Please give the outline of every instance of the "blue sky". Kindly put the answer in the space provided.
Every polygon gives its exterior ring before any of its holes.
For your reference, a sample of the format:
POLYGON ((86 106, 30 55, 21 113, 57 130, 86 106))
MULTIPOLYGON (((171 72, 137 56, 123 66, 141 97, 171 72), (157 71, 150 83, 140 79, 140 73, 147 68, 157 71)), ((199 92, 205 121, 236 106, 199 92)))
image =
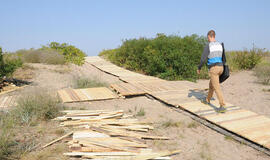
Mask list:
POLYGON ((225 0, 221 1, 215 0, 205 0, 203 1, 195 0, 186 1, 174 0, 77 0, 0 0, 0 44, 4 51, 14 51, 21 49, 37 48, 52 41, 62 42, 66 42, 76 46, 81 49, 89 55, 96 55, 104 49, 110 49, 118 47, 124 39, 144 37, 155 37, 156 33, 175 34, 182 36, 194 34, 205 35, 210 28, 216 30, 217 36, 217 40, 224 42, 227 50, 236 50, 246 48, 251 48, 253 43, 258 47, 270 49, 270 0, 225 0))

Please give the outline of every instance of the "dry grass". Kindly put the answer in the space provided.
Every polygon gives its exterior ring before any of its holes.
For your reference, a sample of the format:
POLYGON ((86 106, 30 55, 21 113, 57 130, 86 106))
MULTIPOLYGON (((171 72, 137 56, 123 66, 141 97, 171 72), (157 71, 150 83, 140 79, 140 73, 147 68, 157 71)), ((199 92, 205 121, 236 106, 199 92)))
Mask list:
POLYGON ((141 116, 145 116, 145 112, 144 108, 140 108, 140 110, 136 113, 137 114, 135 115, 140 117, 141 116))
POLYGON ((65 132, 66 131, 62 128, 58 128, 60 129, 56 129, 54 133, 60 136, 61 134, 62 136, 65 132))
POLYGON ((59 159, 63 160, 67 160, 68 158, 68 157, 63 155, 63 153, 67 151, 68 149, 66 144, 62 143, 58 144, 55 144, 54 146, 46 148, 42 150, 34 152, 25 155, 20 159, 25 160, 46 160, 50 159, 51 160, 59 160, 59 159))
POLYGON ((84 88, 99 87, 107 87, 108 85, 109 84, 100 81, 96 78, 90 79, 91 78, 81 77, 75 77, 74 80, 73 88, 84 88))
POLYGON ((59 134, 55 133, 55 128, 60 124, 56 124, 56 122, 52 122, 46 121, 58 115, 60 107, 58 104, 58 99, 48 94, 42 90, 38 90, 41 92, 32 92, 27 94, 17 101, 18 105, 14 108, 8 112, 1 113, 0 118, 0 160, 11 159, 19 159, 23 156, 30 152, 42 143, 43 140, 47 141, 43 135, 49 134, 53 137, 59 134))
POLYGON ((200 154, 200 158, 203 159, 208 160, 212 160, 212 156, 210 151, 210 147, 208 143, 206 142, 205 142, 201 145, 202 149, 201 147, 201 152, 198 154, 200 154))
POLYGON ((233 137, 227 135, 223 137, 225 138, 223 139, 230 141, 234 141, 233 137))
POLYGON ((59 68, 52 70, 55 72, 61 74, 66 74, 71 72, 71 68, 67 67, 61 67, 63 68, 59 68))
POLYGON ((261 83, 265 85, 270 85, 270 58, 266 57, 260 64, 256 66, 254 70, 255 74, 258 78, 259 83, 261 83))
POLYGON ((262 91, 266 92, 270 92, 270 89, 263 89, 262 91))
POLYGON ((194 121, 193 121, 186 126, 189 128, 197 128, 199 125, 199 123, 194 121))
POLYGON ((35 75, 34 71, 35 69, 34 67, 28 64, 23 64, 23 66, 22 67, 17 69, 13 74, 12 77, 16 79, 28 81, 27 80, 33 79, 35 75))
POLYGON ((17 101, 18 105, 17 106, 13 111, 14 115, 13 115, 20 123, 29 124, 34 123, 38 120, 48 120, 56 117, 59 113, 60 106, 58 105, 59 101, 56 97, 52 96, 44 91, 39 91, 41 92, 37 92, 29 93, 29 94, 22 97, 17 101))
POLYGON ((166 128, 173 127, 178 127, 176 128, 181 127, 185 124, 181 121, 177 121, 177 122, 170 119, 166 121, 161 124, 162 127, 166 128))
POLYGON ((28 50, 20 50, 15 53, 24 63, 37 63, 54 64, 66 64, 64 56, 58 53, 57 51, 53 50, 41 50, 32 49, 28 50))

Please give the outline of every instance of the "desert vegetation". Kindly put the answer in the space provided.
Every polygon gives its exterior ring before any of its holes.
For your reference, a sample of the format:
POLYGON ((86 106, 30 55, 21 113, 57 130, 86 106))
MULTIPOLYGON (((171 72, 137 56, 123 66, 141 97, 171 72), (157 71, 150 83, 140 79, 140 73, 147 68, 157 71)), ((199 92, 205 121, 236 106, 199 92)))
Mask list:
POLYGON ((257 65, 254 70, 255 72, 255 74, 258 78, 260 83, 261 83, 265 85, 270 85, 270 53, 268 53, 264 55, 262 62, 257 65))
POLYGON ((15 52, 8 52, 3 55, 3 60, 6 61, 13 66, 19 66, 24 63, 36 63, 53 64, 57 64, 62 65, 68 63, 73 63, 78 65, 82 65, 84 62, 84 58, 86 55, 84 52, 72 45, 66 44, 68 43, 63 43, 61 44, 57 42, 51 42, 50 44, 42 46, 41 48, 35 49, 32 48, 27 50, 26 49, 22 49, 15 52))
POLYGON ((24 155, 37 147, 39 139, 43 133, 49 131, 48 126, 49 120, 56 117, 60 112, 61 106, 59 106, 58 99, 45 92, 41 91, 39 92, 33 92, 21 97, 18 101, 18 105, 7 112, 1 112, 0 119, 0 159, 18 159, 24 155))
POLYGON ((18 59, 11 59, 7 58, 5 59, 2 53, 2 49, 0 46, 0 83, 2 78, 3 79, 6 76, 10 75, 18 68, 22 66, 22 62, 18 59))
POLYGON ((73 82, 74 80, 73 88, 84 88, 99 87, 104 87, 108 86, 108 84, 104 82, 102 82, 96 78, 79 77, 74 77, 74 78, 73 82))

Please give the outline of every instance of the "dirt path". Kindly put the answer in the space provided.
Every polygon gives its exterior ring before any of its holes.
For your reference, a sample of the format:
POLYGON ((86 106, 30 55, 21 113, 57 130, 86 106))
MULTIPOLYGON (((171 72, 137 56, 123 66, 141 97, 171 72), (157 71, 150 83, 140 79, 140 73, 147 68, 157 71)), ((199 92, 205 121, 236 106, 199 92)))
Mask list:
MULTIPOLYGON (((156 150, 173 149, 181 149, 182 153, 173 157, 173 159, 197 160, 200 159, 212 160, 216 159, 223 160, 240 159, 244 160, 248 159, 252 160, 256 159, 259 160, 270 159, 268 156, 250 147, 235 141, 230 138, 218 133, 207 127, 191 119, 190 117, 183 113, 176 112, 164 104, 156 100, 143 96, 131 98, 79 103, 66 104, 67 106, 78 109, 78 108, 97 109, 123 109, 125 112, 136 115, 141 111, 145 112, 136 118, 145 119, 154 122, 155 129, 152 134, 168 136, 172 139, 168 141, 160 141, 148 142, 148 144, 156 150)), ((60 66, 37 64, 32 64, 35 69, 35 76, 32 86, 20 92, 26 92, 33 89, 45 88, 55 92, 56 90, 67 87, 73 87, 75 77, 87 77, 97 79, 104 82, 111 83, 119 82, 118 78, 107 74, 90 65, 84 65, 80 67, 74 65, 66 66, 60 66)), ((226 99, 232 103, 241 107, 249 109, 261 114, 270 115, 270 107, 266 105, 270 103, 269 96, 270 94, 262 91, 264 87, 259 84, 253 83, 255 79, 251 72, 238 72, 240 73, 233 74, 229 80, 225 82, 223 87, 226 99)), ((208 81, 199 81, 198 83, 202 85, 208 86, 208 81)))

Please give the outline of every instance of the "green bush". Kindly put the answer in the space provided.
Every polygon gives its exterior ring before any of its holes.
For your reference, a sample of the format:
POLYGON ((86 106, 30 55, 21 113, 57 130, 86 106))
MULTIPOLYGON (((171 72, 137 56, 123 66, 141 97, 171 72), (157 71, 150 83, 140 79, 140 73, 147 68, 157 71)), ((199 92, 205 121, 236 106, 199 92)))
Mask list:
POLYGON ((228 52, 227 57, 229 66, 231 66, 231 69, 234 70, 240 70, 253 69, 260 61, 264 52, 262 49, 261 49, 254 48, 250 50, 238 51, 234 51, 228 52))
MULTIPOLYGON (((171 80, 196 80, 198 77, 196 73, 197 67, 200 61, 201 54, 206 43, 207 42, 205 37, 200 37, 196 35, 187 36, 183 37, 173 35, 169 36, 162 34, 157 34, 156 38, 144 38, 125 40, 119 48, 111 50, 106 50, 101 52, 100 55, 105 57, 115 64, 131 70, 137 71, 143 73, 153 76, 157 76, 164 79, 171 80)), ((206 72, 203 72, 202 78, 207 78, 206 72)))
POLYGON ((63 55, 66 61, 66 62, 70 62, 78 65, 82 65, 84 62, 84 57, 87 55, 84 52, 72 45, 68 45, 67 43, 62 43, 62 44, 55 42, 51 42, 50 44, 41 48, 42 51, 45 50, 51 49, 56 51, 62 55, 63 55))
POLYGON ((16 58, 11 58, 5 54, 3 56, 1 46, 0 48, 0 80, 5 76, 9 76, 18 68, 22 66, 22 61, 20 59, 16 58))

